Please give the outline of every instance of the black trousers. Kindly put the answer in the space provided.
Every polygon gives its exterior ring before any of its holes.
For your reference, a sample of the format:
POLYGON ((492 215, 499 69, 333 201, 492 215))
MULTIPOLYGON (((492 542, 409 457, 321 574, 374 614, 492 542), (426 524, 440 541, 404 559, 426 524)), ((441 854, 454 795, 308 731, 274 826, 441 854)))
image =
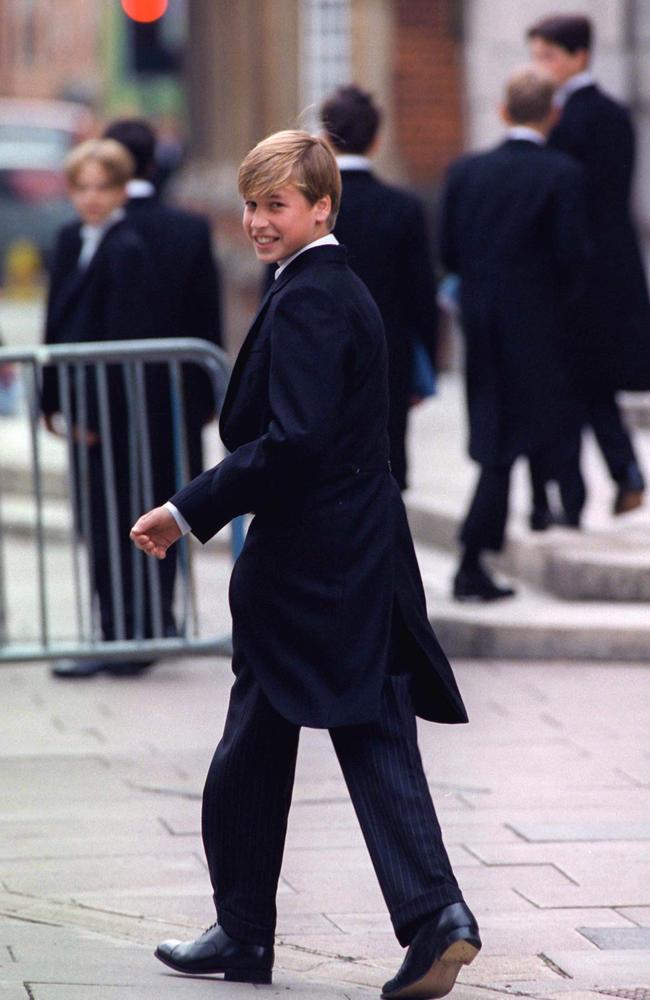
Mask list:
POLYGON ((625 484, 632 468, 638 469, 638 460, 628 431, 623 422, 622 416, 613 390, 587 396, 584 401, 585 423, 591 426, 608 468, 611 477, 617 484, 625 484))
POLYGON ((503 545, 509 505, 510 482, 512 463, 505 463, 501 465, 482 466, 471 502, 459 536, 461 544, 467 549, 478 552, 484 550, 500 551, 503 545))
MULTIPOLYGON (((271 945, 276 923, 276 895, 293 786, 300 728, 284 719, 270 704, 247 665, 238 665, 224 732, 210 767, 203 794, 202 833, 219 922, 230 936, 245 942, 271 945)), ((398 940, 406 947, 422 920, 439 908, 463 898, 452 871, 426 781, 417 744, 416 724, 410 696, 411 674, 386 676, 379 721, 375 723, 331 729, 330 734, 398 940)))
MULTIPOLYGON (((136 551, 129 538, 129 532, 134 520, 131 496, 131 482, 127 456, 116 453, 114 462, 115 478, 115 500, 117 511, 117 547, 121 572, 121 587, 124 615, 125 637, 151 637, 153 633, 152 604, 148 577, 149 569, 142 553, 136 551), (136 560, 140 560, 141 589, 136 593, 136 560), (138 628, 137 604, 140 604, 140 628, 138 628)), ((110 536, 103 469, 102 446, 96 445, 88 450, 91 533, 87 542, 90 548, 94 567, 94 584, 98 599, 102 634, 105 641, 117 638, 117 617, 113 599, 111 568, 113 560, 110 544, 110 536)), ((166 559, 157 563, 154 570, 159 576, 163 635, 176 635, 176 630, 173 609, 173 600, 177 560, 176 550, 173 546, 166 559)), ((158 484, 154 474, 154 502, 160 503, 171 495, 171 483, 158 484)))

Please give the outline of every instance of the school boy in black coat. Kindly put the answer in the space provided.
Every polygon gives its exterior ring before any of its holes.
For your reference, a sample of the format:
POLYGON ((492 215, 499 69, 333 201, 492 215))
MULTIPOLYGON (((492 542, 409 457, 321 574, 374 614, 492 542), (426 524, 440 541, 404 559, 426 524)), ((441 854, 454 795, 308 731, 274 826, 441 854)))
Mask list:
MULTIPOLYGON (((51 274, 46 323, 45 340, 49 344, 145 338, 156 335, 157 284, 144 245, 125 217, 126 183, 133 170, 133 160, 122 146, 111 140, 91 140, 73 149, 65 165, 73 202, 82 220, 63 227, 59 235, 51 274)), ((111 560, 103 472, 104 449, 112 447, 118 520, 118 546, 120 551, 126 638, 133 638, 135 629, 132 557, 128 543, 128 529, 132 518, 128 453, 129 417, 120 374, 109 366, 107 378, 112 442, 101 439, 98 396, 93 372, 86 375, 87 437, 94 582, 98 597, 102 633, 105 640, 115 639, 117 625, 111 590, 111 560)), ((104 670, 118 675, 141 672, 148 665, 143 662, 111 662, 93 659, 56 661, 52 671, 57 677, 87 677, 104 670)), ((55 417, 63 408, 56 371, 45 369, 41 404, 48 429, 56 431, 55 417)), ((162 567, 161 582, 164 628, 170 628, 174 560, 169 567, 162 567)), ((154 496, 164 496, 159 477, 155 462, 153 466, 154 496)), ((73 387, 71 402, 76 413, 81 402, 73 387)), ((158 404, 155 398, 148 399, 153 408, 158 404)))
POLYGON ((366 284, 379 308, 386 332, 389 367, 389 435, 392 472, 401 489, 407 488, 407 462, 406 443, 409 409, 412 404, 414 346, 418 341, 425 348, 435 371, 437 340, 437 315, 436 288, 424 211, 419 199, 409 192, 383 182, 375 175, 370 158, 376 145, 381 121, 381 113, 369 94, 355 86, 349 85, 338 89, 325 100, 320 110, 320 118, 325 133, 336 154, 343 184, 341 206, 336 222, 335 235, 347 248, 349 265, 366 284))
MULTIPOLYGON (((119 119, 109 124, 103 134, 123 144, 135 159, 135 173, 127 188, 126 217, 149 251, 160 289, 161 300, 158 311, 160 320, 158 336, 172 338, 189 337, 202 339, 222 347, 220 278, 212 247, 212 239, 208 222, 203 216, 164 204, 158 196, 154 184, 156 134, 144 119, 119 119)), ((204 425, 214 417, 214 395, 209 377, 197 365, 185 364, 183 370, 186 435, 190 475, 197 475, 203 470, 202 433, 204 425)), ((169 478, 173 485, 173 463, 169 455, 169 478)), ((164 419, 168 424, 172 418, 168 413, 164 419)))
POLYGON ((549 470, 549 477, 557 480, 567 504, 580 508, 582 497, 573 493, 574 464, 552 466, 551 457, 571 427, 571 403, 564 351, 567 307, 575 295, 585 252, 585 223, 580 168, 572 159, 543 145, 552 117, 553 83, 533 68, 516 72, 508 82, 504 115, 511 127, 504 142, 489 152, 463 157, 450 168, 442 201, 440 228, 442 263, 461 280, 461 314, 466 346, 466 381, 471 457, 481 465, 479 480, 459 537, 464 551, 454 583, 455 598, 493 600, 513 595, 513 591, 494 582, 480 559, 485 550, 500 551, 506 526, 511 466, 518 455, 533 456, 549 470))
POLYGON ((460 966, 472 960, 480 946, 477 926, 461 895, 446 854, 417 751, 414 712, 436 721, 461 722, 467 718, 450 667, 428 623, 421 581, 398 487, 388 470, 386 349, 381 317, 365 286, 347 266, 345 249, 330 235, 340 195, 340 178, 330 149, 323 140, 301 132, 284 132, 259 143, 242 164, 239 187, 245 198, 244 227, 261 261, 278 264, 278 276, 264 300, 239 355, 221 415, 221 433, 230 455, 172 497, 171 504, 142 515, 131 534, 141 549, 160 558, 186 528, 204 542, 237 514, 256 512, 231 581, 235 681, 224 733, 208 774, 203 801, 203 835, 219 922, 193 942, 163 941, 155 954, 168 965, 185 973, 223 972, 228 980, 271 982, 276 889, 281 865, 300 726, 329 728, 399 941, 409 949, 401 970, 384 988, 384 996, 441 997, 452 988, 460 966))
POLYGON ((545 18, 528 30, 532 58, 559 84, 557 99, 562 113, 548 140, 550 145, 575 157, 584 169, 590 251, 582 296, 571 339, 573 377, 581 399, 584 422, 591 426, 617 488, 613 509, 616 515, 633 509, 642 503, 645 481, 628 431, 623 422, 615 395, 616 389, 650 389, 650 304, 642 261, 630 214, 630 193, 635 157, 635 136, 627 109, 600 90, 589 69, 592 43, 592 26, 588 18, 578 15, 561 15, 545 18))

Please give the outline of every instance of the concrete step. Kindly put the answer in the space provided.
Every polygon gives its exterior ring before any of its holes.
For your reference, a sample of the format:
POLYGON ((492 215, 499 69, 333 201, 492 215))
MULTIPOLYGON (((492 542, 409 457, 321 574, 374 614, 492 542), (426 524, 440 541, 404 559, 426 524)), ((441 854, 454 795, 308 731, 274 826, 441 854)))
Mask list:
MULTIPOLYGON (((0 513, 0 523, 4 536, 36 540, 36 508, 32 499, 24 496, 5 495, 1 500, 0 513)), ((45 542, 69 542, 71 534, 71 513, 67 501, 45 498, 43 505, 43 526, 45 542)))
POLYGON ((650 615, 646 606, 640 603, 609 603, 577 600, 566 601, 514 579, 516 596, 493 603, 458 603, 450 597, 451 580, 455 569, 455 558, 449 553, 418 544, 417 551, 427 598, 429 618, 444 649, 451 658, 531 660, 537 659, 571 661, 647 662, 650 658, 650 615))
POLYGON ((640 428, 650 428, 650 393, 622 393, 620 398, 627 422, 630 426, 640 428))
MULTIPOLYGON (((515 513, 509 526, 507 547, 494 562, 501 570, 553 595, 570 600, 642 602, 650 600, 650 509, 643 508, 619 518, 602 518, 599 526, 586 526, 584 532, 555 527, 542 533, 530 532, 523 518, 515 513)), ((422 493, 410 492, 405 499, 414 537, 423 544, 449 551, 457 551, 457 533, 464 512, 422 493)))

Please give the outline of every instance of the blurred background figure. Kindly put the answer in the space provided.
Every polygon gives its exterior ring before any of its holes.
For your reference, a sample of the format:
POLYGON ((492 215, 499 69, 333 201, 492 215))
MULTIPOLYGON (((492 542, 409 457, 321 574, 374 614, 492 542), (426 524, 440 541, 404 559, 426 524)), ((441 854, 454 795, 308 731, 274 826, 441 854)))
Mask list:
MULTIPOLYGON (((9 363, 0 363, 0 416, 14 416, 18 411, 20 397, 19 395, 20 387, 15 366, 9 363)), ((0 335, 0 347, 4 346, 2 337, 0 335)))
POLYGON ((612 512, 620 515, 641 505, 646 483, 614 393, 619 389, 650 390, 650 304, 641 257, 630 214, 630 194, 635 158, 635 137, 628 110, 600 89, 590 69, 593 31, 590 19, 581 15, 555 15, 538 20, 527 32, 531 54, 536 63, 554 78, 558 86, 556 101, 561 117, 549 137, 550 145, 573 156, 582 164, 585 174, 590 251, 584 290, 571 335, 572 375, 581 399, 584 423, 592 428, 616 489, 612 512))
MULTIPOLYGON (((202 339, 218 346, 222 345, 220 283, 208 221, 203 216, 163 204, 153 183, 156 173, 156 133, 145 119, 118 119, 109 124, 103 135, 122 144, 135 160, 135 172, 127 187, 126 217, 147 248, 154 268, 161 297, 158 312, 161 321, 155 336, 172 338, 189 337, 202 339)), ((184 411, 191 478, 203 470, 202 429, 214 416, 214 399, 212 386, 208 375, 196 366, 185 364, 183 368, 184 411)), ((166 467, 173 487, 173 449, 161 449, 159 459, 166 467)), ((171 440, 171 410, 158 417, 167 427, 162 437, 171 440)))
POLYGON ((429 239, 423 206, 415 195, 381 181, 374 173, 371 158, 379 142, 381 112, 370 94, 352 84, 339 88, 324 101, 320 109, 320 119, 324 132, 335 151, 343 182, 342 201, 334 232, 339 241, 347 248, 349 265, 367 285, 381 312, 387 337, 389 360, 389 429, 392 472, 402 490, 407 487, 407 464, 406 441, 409 408, 418 396, 427 393, 427 387, 419 388, 414 379, 418 369, 416 346, 423 348, 433 371, 436 363, 437 333, 436 286, 431 259, 429 239))
MULTIPOLYGON (((130 153, 115 140, 88 140, 71 151, 65 162, 65 174, 79 221, 62 228, 56 245, 48 301, 45 342, 51 344, 137 339, 155 336, 158 325, 156 319, 159 290, 144 243, 126 220, 127 183, 134 173, 134 161, 130 153)), ((73 428, 76 441, 81 434, 87 447, 91 531, 85 542, 91 548, 102 635, 108 640, 116 638, 116 619, 111 590, 111 557, 104 477, 104 449, 112 448, 119 533, 119 544, 126 638, 135 636, 134 580, 128 533, 132 510, 128 454, 129 416, 120 372, 108 366, 108 391, 112 442, 101 439, 98 393, 92 372, 86 375, 85 400, 72 395, 72 421, 77 421, 83 404, 87 417, 84 425, 73 428)), ((52 666, 55 676, 77 678, 105 671, 115 674, 135 674, 145 669, 150 662, 110 662, 91 660, 60 660, 52 666)), ((63 408, 56 370, 45 369, 41 403, 47 429, 61 434, 57 419, 63 408)), ((173 632, 172 596, 174 575, 172 564, 161 573, 164 628, 173 632)), ((145 634, 151 634, 151 621, 145 621, 145 634)), ((75 499, 79 508, 86 498, 79 495, 75 499)), ((158 492, 154 467, 154 492, 158 492)))
POLYGON ((465 369, 471 456, 482 468, 460 535, 462 558, 452 586, 456 600, 493 600, 513 595, 513 589, 496 584, 481 560, 484 550, 501 551, 508 510, 511 468, 518 455, 536 456, 539 465, 559 484, 565 505, 577 518, 584 496, 573 489, 575 470, 569 453, 568 466, 553 468, 561 452, 557 444, 569 431, 572 410, 562 344, 567 335, 566 312, 584 263, 585 227, 581 172, 579 166, 569 157, 545 146, 545 138, 554 120, 552 104, 554 85, 550 77, 530 67, 514 72, 507 83, 503 117, 508 127, 505 141, 492 151, 462 158, 450 167, 441 208, 440 233, 442 262, 449 271, 459 276, 461 317, 466 347, 465 369))

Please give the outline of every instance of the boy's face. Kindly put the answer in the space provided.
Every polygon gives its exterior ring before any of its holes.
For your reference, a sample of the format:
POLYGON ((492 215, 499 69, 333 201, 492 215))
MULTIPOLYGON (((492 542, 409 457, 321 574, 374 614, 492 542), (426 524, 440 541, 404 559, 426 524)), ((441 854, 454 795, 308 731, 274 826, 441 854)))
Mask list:
POLYGON ((331 199, 327 195, 312 205, 293 184, 287 184, 270 194, 247 199, 244 206, 243 223, 244 230, 254 246, 257 258, 265 263, 277 263, 297 252, 305 246, 329 232, 327 222, 331 209, 331 199))
POLYGON ((558 86, 562 85, 573 76, 585 70, 589 64, 589 52, 582 48, 572 53, 561 46, 538 37, 533 37, 530 42, 530 51, 533 62, 553 79, 558 86))
POLYGON ((75 208, 84 223, 95 225, 101 225, 115 209, 122 206, 126 199, 126 190, 125 185, 116 185, 111 179, 104 167, 98 162, 94 160, 89 160, 80 166, 75 178, 70 184, 70 197, 75 208))

